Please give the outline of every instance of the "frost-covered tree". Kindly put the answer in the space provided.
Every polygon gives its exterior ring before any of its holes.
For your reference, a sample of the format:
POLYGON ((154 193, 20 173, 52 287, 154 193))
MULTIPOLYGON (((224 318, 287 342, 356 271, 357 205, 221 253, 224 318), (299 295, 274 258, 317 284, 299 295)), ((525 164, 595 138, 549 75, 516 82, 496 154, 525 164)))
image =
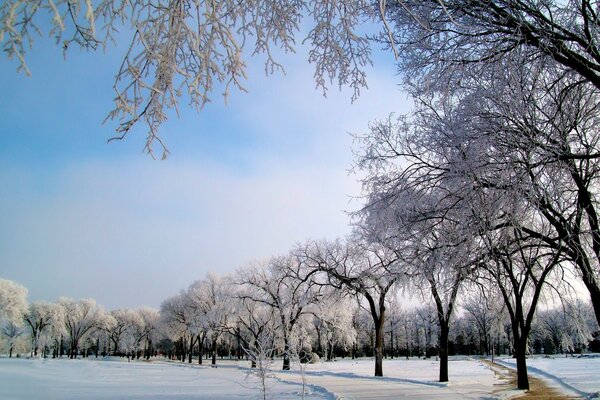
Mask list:
MULTIPOLYGON (((489 247, 489 259, 484 262, 480 278, 489 281, 486 286, 497 289, 503 298, 511 323, 512 340, 517 367, 518 388, 523 389, 529 389, 529 384, 526 364, 529 336, 533 326, 536 309, 543 295, 543 290, 560 264, 561 254, 548 249, 538 238, 527 237, 521 234, 518 229, 509 226, 505 229, 492 231, 487 233, 486 241, 489 247)), ((519 225, 523 222, 523 215, 519 215, 519 225)))
POLYGON ((319 288, 311 277, 304 274, 300 260, 293 254, 275 257, 265 262, 251 265, 238 271, 238 277, 245 290, 242 298, 267 305, 277 316, 277 333, 281 335, 283 363, 282 370, 290 370, 290 360, 293 345, 299 343, 294 339, 298 334, 298 329, 304 319, 321 297, 319 288))
MULTIPOLYGON (((195 308, 190 300, 190 296, 183 290, 177 295, 169 298, 163 301, 160 308, 161 324, 163 327, 163 332, 174 341, 181 343, 181 361, 185 361, 186 353, 188 356, 188 362, 192 363, 192 355, 194 346, 199 338, 202 324, 200 318, 202 312, 195 308)), ((200 354, 200 363, 202 358, 200 354)))
POLYGON ((29 309, 23 318, 27 329, 31 339, 32 351, 33 356, 37 356, 41 341, 43 341, 43 336, 52 331, 52 328, 64 324, 64 309, 57 304, 44 302, 34 302, 29 305, 29 309))
POLYGON ((0 278, 0 332, 8 343, 10 357, 17 341, 25 332, 23 328, 23 317, 27 311, 27 290, 24 286, 12 281, 0 278))
MULTIPOLYGON (((277 315, 274 308, 260 301, 254 299, 260 298, 261 290, 253 286, 245 287, 239 286, 235 294, 236 310, 234 315, 236 323, 236 334, 242 342, 242 347, 251 360, 251 368, 256 368, 258 360, 265 356, 270 357, 271 354, 265 355, 265 351, 270 349, 275 353, 275 335, 277 323, 277 315), (267 343, 270 339, 271 343, 267 343)), ((241 270, 237 270, 240 276, 233 279, 241 282, 244 275, 241 270)))
POLYGON ((343 292, 330 288, 329 293, 325 292, 323 299, 319 302, 314 312, 314 328, 317 334, 317 347, 323 349, 320 356, 324 356, 328 362, 335 357, 335 351, 337 347, 347 350, 355 345, 357 333, 353 325, 356 301, 348 296, 343 296, 343 292))
POLYGON ((76 300, 62 297, 58 299, 58 304, 62 309, 64 317, 65 328, 69 342, 69 358, 76 358, 79 352, 81 343, 95 330, 99 328, 100 321, 104 312, 101 306, 97 304, 95 300, 91 299, 86 299, 76 300))
POLYGON ((205 279, 195 282, 189 288, 187 293, 194 312, 195 311, 201 325, 196 327, 199 332, 204 332, 203 335, 209 338, 212 354, 211 364, 215 365, 216 361, 218 341, 223 333, 228 331, 231 327, 233 322, 233 302, 234 295, 231 285, 230 279, 226 277, 220 277, 210 272, 205 279))
POLYGON ((121 351, 121 342, 127 330, 128 330, 132 320, 129 315, 131 311, 127 309, 119 309, 113 310, 108 314, 104 329, 107 334, 113 350, 111 354, 116 355, 121 351))
POLYGON ((366 0, 321 1, 253 0, 244 1, 230 0, 218 1, 162 0, 157 2, 92 0, 69 0, 41 1, 9 0, 0 4, 0 45, 9 58, 17 59, 18 69, 28 72, 24 56, 37 35, 50 33, 65 52, 73 46, 91 50, 110 47, 111 42, 126 41, 125 54, 114 80, 115 106, 107 118, 118 121, 116 137, 123 138, 140 121, 147 126, 146 150, 151 153, 156 142, 167 156, 167 150, 158 134, 158 127, 169 117, 169 110, 177 109, 180 99, 184 96, 191 105, 199 109, 211 100, 214 91, 222 91, 226 97, 232 87, 244 92, 248 56, 262 56, 267 74, 284 69, 277 59, 278 52, 293 52, 300 41, 310 45, 309 62, 314 64, 316 84, 324 89, 334 80, 339 86, 348 85, 354 90, 353 98, 366 86, 365 69, 370 63, 370 47, 360 25, 375 16, 375 8, 366 0))
POLYGON ((5 321, 0 327, 0 334, 6 341, 8 345, 9 351, 9 358, 11 358, 16 345, 18 340, 25 335, 26 331, 23 326, 12 321, 5 321))
POLYGON ((374 324, 375 336, 374 346, 375 362, 375 376, 383 376, 383 339, 385 322, 386 300, 387 296, 392 294, 397 283, 402 276, 396 267, 397 257, 394 253, 379 245, 366 243, 356 237, 345 242, 340 240, 333 242, 310 242, 298 249, 304 268, 311 273, 319 273, 324 274, 326 284, 338 290, 342 290, 352 295, 358 296, 365 301, 374 324))
POLYGON ((599 45, 600 22, 598 18, 598 5, 596 1, 518 0, 491 0, 487 1, 465 0, 402 0, 387 4, 387 11, 394 35, 382 35, 382 39, 393 44, 401 55, 400 64, 409 79, 426 80, 433 78, 430 84, 458 82, 465 70, 470 68, 479 69, 517 52, 527 54, 526 63, 543 58, 552 59, 564 68, 577 74, 580 78, 593 84, 596 88, 600 88, 600 68, 599 45))
POLYGON ((561 340, 562 348, 565 353, 572 352, 577 349, 581 351, 585 350, 590 342, 593 338, 592 333, 599 328, 592 317, 593 312, 589 304, 578 299, 567 299, 562 309, 564 321, 564 325, 561 334, 561 340))
POLYGON ((11 322, 20 325, 23 316, 27 311, 27 289, 23 286, 15 282, 5 279, 0 278, 0 322, 11 322))
POLYGON ((144 344, 142 349, 145 357, 148 360, 154 352, 154 345, 161 337, 159 328, 160 314, 158 310, 145 306, 147 307, 142 307, 137 310, 141 318, 142 323, 141 330, 141 334, 144 344))
MULTIPOLYGON (((120 309, 111 311, 110 314, 106 314, 102 326, 97 333, 105 333, 113 348, 113 354, 126 354, 130 356, 139 358, 143 355, 148 360, 153 352, 153 344, 160 338, 159 327, 160 315, 158 311, 150 307, 142 307, 138 309, 120 309)), ((98 344, 100 338, 96 337, 98 344)))
POLYGON ((503 331, 503 322, 505 315, 505 311, 504 303, 497 292, 486 286, 478 285, 471 285, 467 293, 462 301, 462 308, 466 314, 465 319, 472 324, 476 331, 483 354, 494 356, 494 339, 498 337, 503 331))
POLYGON ((398 264, 398 271, 407 276, 413 286, 428 290, 420 294, 432 298, 439 328, 439 338, 438 349, 440 360, 440 368, 439 381, 444 382, 448 381, 448 345, 450 325, 453 316, 458 295, 465 281, 472 272, 480 257, 476 241, 472 240, 473 234, 468 213, 464 209, 468 204, 461 204, 460 197, 452 194, 452 190, 439 182, 436 188, 424 188, 427 194, 408 188, 405 194, 401 191, 392 193, 378 192, 372 193, 372 200, 365 207, 366 214, 365 223, 368 237, 380 244, 387 247, 401 258, 402 262, 398 264), (395 200, 381 201, 386 197, 395 200))
MULTIPOLYGON (((577 269, 590 295, 599 322, 600 316, 600 235, 597 200, 599 120, 598 115, 600 81, 598 71, 600 59, 597 55, 598 33, 597 4, 593 2, 512 0, 487 1, 437 0, 415 1, 407 0, 388 5, 388 11, 395 32, 382 38, 394 45, 401 54, 400 67, 404 73, 406 86, 419 102, 430 108, 430 117, 443 110, 439 100, 446 100, 455 113, 466 114, 462 120, 466 126, 473 126, 473 134, 488 140, 488 145, 480 145, 479 152, 487 165, 475 164, 478 184, 498 188, 516 185, 521 195, 553 228, 542 240, 558 252, 563 245, 565 255, 577 269), (481 168, 491 166, 505 176, 501 179, 481 172, 481 168)), ((454 137, 466 143, 470 138, 454 133, 454 137)), ((543 232, 528 232, 540 236, 543 232)))

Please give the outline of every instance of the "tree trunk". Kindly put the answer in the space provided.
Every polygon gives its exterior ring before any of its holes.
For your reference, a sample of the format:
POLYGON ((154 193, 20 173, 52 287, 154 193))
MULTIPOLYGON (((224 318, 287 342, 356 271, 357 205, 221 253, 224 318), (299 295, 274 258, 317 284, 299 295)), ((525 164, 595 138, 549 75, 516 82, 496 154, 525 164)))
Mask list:
POLYGON ((390 356, 392 360, 394 357, 394 327, 392 322, 391 326, 390 337, 390 356))
POLYGON ((212 345, 212 356, 211 365, 216 365, 217 349, 217 340, 216 336, 213 340, 212 345))
POLYGON ((440 325, 439 351, 440 362, 439 381, 442 382, 448 382, 448 343, 449 329, 449 325, 448 321, 443 321, 440 325))
POLYGON ((514 354, 516 359, 517 369, 517 383, 518 389, 525 390, 529 390, 529 385, 527 369, 526 362, 526 344, 524 340, 520 339, 515 341, 515 345, 514 354))
POLYGON ((199 334, 197 339, 198 343, 198 347, 199 361, 199 365, 202 365, 203 361, 202 359, 203 357, 203 347, 204 337, 201 338, 199 334))
POLYGON ((257 366, 257 362, 256 362, 258 357, 266 356, 266 354, 263 354, 264 349, 261 349, 259 343, 258 338, 255 337, 254 342, 254 354, 251 353, 253 352, 248 352, 251 354, 249 354, 251 362, 251 368, 256 368, 257 366))
POLYGON ((598 288, 598 285, 591 284, 584 282, 590 293, 590 298, 594 311, 597 323, 600 327, 600 288, 598 288))
POLYGON ((192 363, 193 348, 194 344, 194 339, 193 335, 190 335, 189 351, 188 358, 188 363, 192 363))
POLYGON ((152 342, 149 338, 148 340, 147 347, 146 360, 149 360, 152 351, 153 345, 152 347, 152 342))
POLYGON ((383 324, 384 321, 382 312, 380 319, 376 325, 375 323, 375 343, 374 347, 375 361, 375 376, 383 376, 383 370, 382 366, 383 362, 383 324))
POLYGON ((290 357, 289 353, 290 353, 289 341, 287 337, 284 337, 284 348, 283 361, 283 365, 282 370, 290 370, 290 357))

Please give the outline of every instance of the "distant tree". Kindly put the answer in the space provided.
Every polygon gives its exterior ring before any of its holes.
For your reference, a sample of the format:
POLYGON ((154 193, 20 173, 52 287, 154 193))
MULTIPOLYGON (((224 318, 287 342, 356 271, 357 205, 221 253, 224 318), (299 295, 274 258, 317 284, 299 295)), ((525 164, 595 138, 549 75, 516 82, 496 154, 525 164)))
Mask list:
POLYGON ((150 307, 142 307, 137 309, 142 321, 141 334, 142 332, 142 338, 145 343, 143 347, 144 357, 149 360, 154 351, 154 344, 159 341, 161 337, 159 329, 160 314, 158 310, 150 307))
POLYGON ((466 314, 466 320, 472 324, 476 331, 481 346, 482 354, 494 356, 494 337, 498 337, 503 330, 503 321, 505 314, 505 308, 504 303, 497 292, 491 288, 486 286, 471 285, 470 289, 462 302, 462 307, 466 314))
POLYGON ((57 301, 63 310, 65 327, 67 335, 69 339, 69 358, 77 358, 80 349, 80 345, 95 329, 99 328, 101 317, 104 312, 101 306, 98 305, 94 299, 86 299, 76 300, 62 297, 57 301))
POLYGON ((386 298, 391 295, 402 276, 396 266, 398 256, 381 245, 368 243, 357 237, 346 242, 339 240, 332 242, 310 242, 298 249, 298 253, 301 258, 303 267, 310 273, 321 273, 325 275, 324 281, 327 285, 364 299, 374 325, 375 335, 375 340, 373 349, 375 354, 375 376, 383 376, 383 360, 384 350, 383 346, 386 304, 386 298))
POLYGON ((223 333, 229 331, 233 322, 233 303, 234 295, 229 278, 225 277, 220 277, 210 272, 204 280, 197 281, 190 286, 187 293, 194 310, 201 312, 200 319, 203 326, 202 332, 209 338, 211 347, 212 355, 211 365, 216 365, 217 349, 218 341, 223 333))
MULTIPOLYGON (((181 361, 185 361, 186 353, 188 356, 188 362, 192 364, 192 355, 195 343, 199 338, 200 327, 202 326, 201 313, 190 300, 190 297, 183 289, 178 295, 170 297, 161 303, 160 312, 160 319, 164 334, 174 341, 181 343, 181 361)), ((202 358, 200 353, 200 363, 202 358)))
POLYGON ((32 353, 35 357, 38 355, 38 351, 43 335, 50 331, 52 327, 60 324, 64 324, 64 309, 57 304, 42 302, 35 302, 30 304, 28 312, 23 317, 31 338, 32 346, 32 353))
POLYGON ((8 343, 9 351, 9 358, 11 358, 16 344, 18 339, 22 337, 26 332, 23 326, 15 323, 11 321, 5 321, 0 327, 0 334, 5 338, 8 343))
POLYGON ((355 300, 344 295, 331 287, 328 294, 326 290, 323 299, 319 302, 314 312, 314 324, 315 328, 318 332, 318 347, 325 350, 319 355, 324 357, 329 361, 335 358, 335 350, 339 347, 345 350, 355 345, 356 337, 356 332, 353 326, 353 321, 355 300))
POLYGON ((0 278, 0 322, 11 322, 17 325, 21 324, 23 315, 27 312, 27 290, 24 286, 12 281, 0 278))
MULTIPOLYGON (((274 308, 260 301, 253 299, 260 299, 261 290, 253 286, 245 287, 238 286, 235 294, 236 304, 234 317, 236 321, 235 334, 240 338, 244 352, 248 355, 251 361, 251 368, 256 368, 258 360, 265 355, 265 351, 270 350, 275 353, 275 334, 278 316, 275 312, 274 308), (267 343, 269 339, 272 343, 267 343)), ((243 273, 239 269, 236 275, 242 275, 232 278, 236 281, 242 282, 243 273)))
POLYGON ((7 340, 9 348, 9 355, 11 358, 17 340, 26 332, 23 328, 23 317, 27 311, 27 290, 24 286, 12 281, 0 278, 0 334, 7 340))
POLYGON ((243 298, 269 306, 277 316, 277 329, 283 343, 283 361, 282 370, 289 370, 293 345, 298 342, 294 340, 297 333, 298 327, 302 324, 302 320, 313 311, 313 307, 321 297, 320 289, 310 277, 303 276, 302 265, 299 259, 295 255, 290 254, 272 258, 265 263, 249 266, 240 270, 238 274, 240 281, 245 289, 243 293, 243 298))
POLYGON ((113 350, 112 354, 116 356, 121 349, 121 342, 133 319, 129 315, 131 311, 127 309, 111 310, 107 317, 106 324, 104 328, 112 345, 113 350))

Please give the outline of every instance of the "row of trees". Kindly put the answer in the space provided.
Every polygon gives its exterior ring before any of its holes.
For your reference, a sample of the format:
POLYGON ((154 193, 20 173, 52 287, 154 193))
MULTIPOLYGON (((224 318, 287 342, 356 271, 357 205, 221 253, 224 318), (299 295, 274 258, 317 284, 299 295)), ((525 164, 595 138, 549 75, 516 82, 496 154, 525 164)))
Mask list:
POLYGON ((499 1, 432 0, 428 1, 398 1, 386 7, 393 24, 380 39, 402 56, 397 61, 404 78, 404 86, 416 104, 411 114, 373 123, 369 133, 359 136, 356 167, 365 173, 366 205, 356 216, 364 236, 398 255, 402 271, 420 282, 419 288, 428 288, 435 304, 440 330, 441 381, 447 380, 447 359, 449 326, 459 293, 475 284, 502 301, 509 316, 520 389, 528 389, 526 354, 539 302, 552 293, 561 296, 570 289, 565 274, 574 273, 587 290, 597 319, 600 324, 600 226, 598 222, 598 142, 600 138, 598 62, 598 2, 513 0, 499 1))
MULTIPOLYGON (((386 259, 392 255, 381 250, 349 246, 336 242, 310 242, 296 248, 288 255, 248 266, 227 277, 208 276, 162 302, 160 311, 149 308, 123 309, 106 312, 92 300, 59 299, 56 303, 35 302, 27 305, 25 288, 11 281, 0 280, 2 323, 1 335, 10 355, 19 339, 32 356, 55 357, 65 354, 71 358, 92 353, 149 358, 158 353, 192 363, 195 358, 201 364, 205 355, 211 354, 215 365, 218 353, 251 358, 253 366, 275 356, 282 356, 284 369, 289 369, 292 358, 307 361, 316 354, 327 359, 343 356, 375 356, 375 373, 383 375, 383 357, 407 356, 445 356, 440 347, 444 333, 433 304, 405 309, 402 291, 414 289, 410 276, 398 274, 386 259)), ((510 319, 503 304, 491 298, 489 288, 474 287, 461 301, 463 313, 454 322, 454 330, 448 334, 449 354, 491 354, 510 353, 514 350, 510 319)), ((534 321, 528 351, 548 354, 586 350, 597 328, 591 307, 577 300, 564 302, 563 307, 541 312, 534 321)))

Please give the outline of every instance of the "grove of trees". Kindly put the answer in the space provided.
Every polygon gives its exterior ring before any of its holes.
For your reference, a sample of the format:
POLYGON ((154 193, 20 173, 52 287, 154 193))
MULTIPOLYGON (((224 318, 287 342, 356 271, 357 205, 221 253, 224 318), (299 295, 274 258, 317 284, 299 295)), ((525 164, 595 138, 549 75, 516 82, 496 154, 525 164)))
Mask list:
POLYGON ((103 47, 121 26, 131 34, 130 45, 115 79, 116 105, 108 117, 117 121, 117 138, 123 138, 140 120, 147 125, 147 151, 157 142, 167 152, 157 130, 184 92, 193 106, 202 107, 217 86, 243 88, 245 51, 264 56, 267 73, 283 68, 273 57, 275 48, 292 51, 299 32, 306 31, 317 85, 325 90, 328 82, 352 86, 355 97, 366 84, 365 68, 370 62, 370 45, 382 46, 394 53, 403 87, 415 103, 411 113, 373 122, 369 131, 356 135, 354 168, 362 178, 365 204, 353 214, 354 231, 349 237, 326 241, 309 241, 293 248, 289 254, 258 262, 227 277, 208 276, 162 304, 160 311, 124 310, 106 313, 94 301, 61 299, 56 303, 24 307, 26 290, 13 282, 2 281, 0 312, 4 339, 12 351, 21 337, 27 338, 32 353, 46 348, 75 357, 90 350, 139 356, 160 351, 189 361, 208 350, 215 364, 218 352, 281 355, 286 370, 295 356, 320 349, 320 356, 373 354, 376 376, 382 376, 384 356, 433 355, 440 357, 440 381, 447 381, 449 353, 513 354, 517 360, 518 388, 529 389, 526 356, 531 352, 570 352, 587 349, 600 324, 600 239, 599 192, 600 91, 599 1, 497 0, 298 1, 268 0, 211 2, 178 0, 152 2, 70 1, 51 2, 12 0, 0 4, 0 40, 6 53, 26 69, 24 53, 36 27, 57 37, 65 50, 74 45, 90 48, 103 47), (420 296, 428 305, 410 309, 397 296, 408 293, 420 296), (340 300, 352 305, 333 318, 322 305, 340 300), (571 273, 586 288, 589 304, 572 288, 571 273), (49 12, 51 25, 42 19, 49 12))

